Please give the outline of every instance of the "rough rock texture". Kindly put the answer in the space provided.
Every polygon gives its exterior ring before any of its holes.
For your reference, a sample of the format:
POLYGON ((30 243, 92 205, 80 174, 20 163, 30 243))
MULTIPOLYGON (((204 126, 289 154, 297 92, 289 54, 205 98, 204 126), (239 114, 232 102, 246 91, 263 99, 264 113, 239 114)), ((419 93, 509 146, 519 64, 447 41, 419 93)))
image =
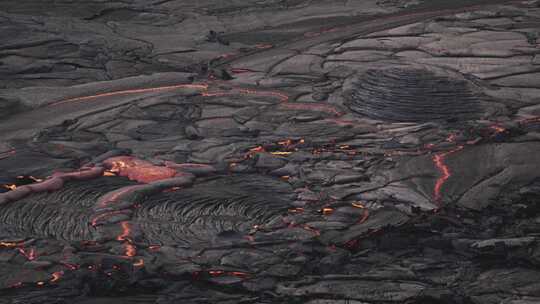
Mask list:
POLYGON ((389 304, 393 303, 496 304, 540 304, 540 208, 540 80, 540 4, 536 1, 244 1, 67 1, 3 0, 0 7, 0 203, 0 303, 230 303, 389 304))

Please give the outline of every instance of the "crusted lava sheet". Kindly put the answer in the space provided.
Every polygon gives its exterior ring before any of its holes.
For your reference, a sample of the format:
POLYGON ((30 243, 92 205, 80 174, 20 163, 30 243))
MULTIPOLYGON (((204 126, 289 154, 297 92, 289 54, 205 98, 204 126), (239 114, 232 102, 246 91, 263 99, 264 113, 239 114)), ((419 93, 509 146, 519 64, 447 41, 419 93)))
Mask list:
POLYGON ((189 303, 428 304, 540 304, 540 208, 540 1, 429 1, 425 0, 307 1, 96 1, 63 1, 3 0, 0 4, 0 239, 0 304, 77 303, 189 303))

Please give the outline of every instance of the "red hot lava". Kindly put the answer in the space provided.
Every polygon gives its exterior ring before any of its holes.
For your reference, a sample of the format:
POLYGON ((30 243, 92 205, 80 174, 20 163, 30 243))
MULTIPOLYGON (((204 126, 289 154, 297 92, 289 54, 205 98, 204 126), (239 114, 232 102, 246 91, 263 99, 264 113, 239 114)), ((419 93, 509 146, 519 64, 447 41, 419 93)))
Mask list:
POLYGON ((445 162, 445 160, 448 156, 461 150, 465 147, 459 146, 452 150, 434 155, 432 159, 436 167, 441 174, 437 180, 434 187, 433 193, 435 201, 440 204, 442 198, 441 191, 442 187, 446 182, 452 175, 449 166, 445 162))
POLYGON ((127 177, 131 180, 137 181, 143 183, 148 183, 174 177, 177 173, 175 169, 154 165, 150 162, 127 156, 120 156, 111 158, 104 161, 104 165, 108 168, 107 172, 115 174, 119 176, 127 177))

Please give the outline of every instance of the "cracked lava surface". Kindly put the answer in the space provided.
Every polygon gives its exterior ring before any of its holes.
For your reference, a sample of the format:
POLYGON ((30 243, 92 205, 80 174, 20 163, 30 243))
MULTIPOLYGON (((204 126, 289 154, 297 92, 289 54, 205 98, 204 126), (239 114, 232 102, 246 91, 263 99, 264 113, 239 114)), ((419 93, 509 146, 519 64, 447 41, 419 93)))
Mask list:
POLYGON ((43 7, 36 1, 4 0, 0 5, 0 36, 9 38, 0 43, 0 271, 0 303, 305 303, 314 304, 363 303, 527 304, 540 303, 540 208, 540 46, 540 1, 351 1, 338 5, 332 1, 179 1, 61 1, 43 7))

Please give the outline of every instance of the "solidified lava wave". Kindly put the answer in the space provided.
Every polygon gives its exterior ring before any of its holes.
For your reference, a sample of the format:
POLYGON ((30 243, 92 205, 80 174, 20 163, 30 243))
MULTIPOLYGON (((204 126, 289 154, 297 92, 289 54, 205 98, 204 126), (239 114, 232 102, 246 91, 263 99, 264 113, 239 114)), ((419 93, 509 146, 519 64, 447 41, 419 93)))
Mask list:
POLYGON ((93 213, 92 209, 99 198, 108 192, 126 186, 136 184, 126 179, 109 177, 100 177, 100 178, 84 181, 72 181, 67 183, 58 191, 31 194, 25 198, 2 205, 3 212, 0 216, 0 234, 4 237, 49 237, 72 241, 92 240, 94 236, 90 225, 93 213))
POLYGON ((455 79, 447 77, 439 76, 430 71, 407 67, 376 69, 369 70, 363 74, 355 81, 353 89, 346 94, 347 104, 351 110, 363 116, 385 121, 420 122, 439 120, 470 120, 478 117, 481 111, 479 103, 479 97, 471 89, 471 85, 464 79, 455 79))
MULTIPOLYGON (((291 192, 290 185, 275 179, 247 175, 218 178, 197 184, 193 188, 177 189, 147 196, 138 202, 130 222, 139 225, 147 244, 186 244, 211 241, 221 233, 230 232, 247 233, 254 225, 267 223, 285 212, 289 207, 291 192)), ((120 213, 131 214, 130 210, 113 211, 95 216, 96 201, 111 191, 136 184, 121 177, 101 177, 93 180, 69 182, 60 190, 49 193, 41 193, 33 194, 21 200, 4 205, 0 221, 1 236, 5 238, 28 237, 50 237, 70 241, 94 240, 97 235, 92 221, 105 220, 120 213)), ((122 241, 130 237, 128 229, 123 228, 117 240, 122 241)), ((130 225, 124 222, 119 227, 130 225)))

